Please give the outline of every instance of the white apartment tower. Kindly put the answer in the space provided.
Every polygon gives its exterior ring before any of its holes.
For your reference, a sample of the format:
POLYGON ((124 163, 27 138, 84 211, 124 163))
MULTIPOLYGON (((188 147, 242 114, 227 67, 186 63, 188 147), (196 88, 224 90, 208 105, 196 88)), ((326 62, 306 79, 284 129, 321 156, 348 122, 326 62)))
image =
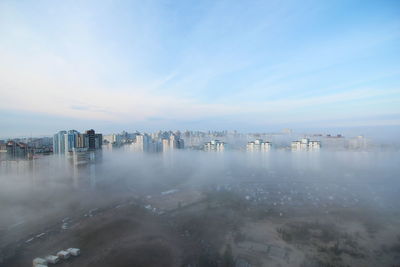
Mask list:
POLYGON ((270 151, 272 146, 270 142, 266 141, 265 142, 261 139, 257 139, 254 141, 248 142, 247 146, 247 150, 250 151, 270 151))
POLYGON ((293 141, 291 145, 292 150, 300 150, 304 151, 309 150, 319 150, 321 146, 320 141, 310 141, 310 139, 306 138, 302 138, 301 140, 297 141, 293 141))
POLYGON ((225 149, 225 143, 221 141, 217 140, 213 140, 204 144, 204 150, 207 151, 224 151, 225 149))

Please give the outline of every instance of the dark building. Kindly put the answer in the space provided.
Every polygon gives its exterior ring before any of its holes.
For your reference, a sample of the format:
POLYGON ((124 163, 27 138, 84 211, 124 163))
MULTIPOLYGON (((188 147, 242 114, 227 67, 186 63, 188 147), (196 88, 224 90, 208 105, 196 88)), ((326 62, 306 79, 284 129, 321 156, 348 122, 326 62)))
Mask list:
POLYGON ((102 134, 95 134, 95 148, 97 149, 101 149, 102 147, 103 141, 102 134))
POLYGON ((88 139, 88 148, 91 149, 95 149, 96 147, 95 142, 96 144, 95 139, 95 131, 92 129, 86 131, 86 135, 88 139))
POLYGON ((102 138, 102 134, 96 134, 94 130, 92 129, 86 131, 86 136, 88 144, 88 149, 91 150, 100 149, 102 145, 103 141, 102 138))

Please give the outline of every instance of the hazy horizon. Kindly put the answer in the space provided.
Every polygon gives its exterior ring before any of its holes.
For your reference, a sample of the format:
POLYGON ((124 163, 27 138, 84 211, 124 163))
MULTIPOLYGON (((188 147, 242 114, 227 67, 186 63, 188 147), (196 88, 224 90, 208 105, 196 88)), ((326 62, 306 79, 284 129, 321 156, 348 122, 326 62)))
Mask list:
POLYGON ((40 266, 119 267, 332 267, 399 267, 400 255, 400 0, 252 0, 89 0, 81 1, 19 0, 0 0, 0 267, 40 266))

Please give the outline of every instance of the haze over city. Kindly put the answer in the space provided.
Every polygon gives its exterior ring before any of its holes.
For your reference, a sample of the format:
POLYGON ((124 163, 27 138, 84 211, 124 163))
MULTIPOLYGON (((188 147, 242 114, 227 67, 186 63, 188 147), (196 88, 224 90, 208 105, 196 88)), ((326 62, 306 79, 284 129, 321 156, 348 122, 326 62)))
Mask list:
POLYGON ((0 267, 107 267, 265 267, 400 267, 400 0, 301 1, 183 0, 12 1, 0 0, 0 267))

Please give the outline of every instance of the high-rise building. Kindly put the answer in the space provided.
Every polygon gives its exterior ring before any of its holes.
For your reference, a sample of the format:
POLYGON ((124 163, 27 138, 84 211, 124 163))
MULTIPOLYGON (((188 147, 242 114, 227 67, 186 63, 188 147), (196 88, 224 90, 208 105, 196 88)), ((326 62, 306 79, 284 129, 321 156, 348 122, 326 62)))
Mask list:
POLYGON ((311 140, 307 138, 303 138, 299 141, 293 141, 291 145, 292 150, 319 150, 321 146, 320 141, 309 141, 311 140))
POLYGON ((79 148, 87 148, 88 146, 88 136, 85 134, 79 134, 77 138, 77 142, 76 147, 79 148))
POLYGON ((56 154, 60 154, 65 153, 65 134, 68 132, 64 131, 59 131, 58 133, 53 136, 53 153, 56 154))
POLYGON ((88 130, 84 135, 75 130, 71 130, 67 131, 61 131, 53 136, 53 154, 62 154, 72 152, 77 149, 81 150, 83 149, 90 150, 101 149, 102 143, 103 142, 102 138, 102 134, 96 134, 94 130, 88 130))
POLYGON ((180 136, 180 132, 179 134, 172 134, 168 137, 170 138, 163 138, 162 141, 162 148, 164 152, 173 150, 178 149, 184 149, 184 140, 179 137, 180 136))
POLYGON ((204 148, 205 151, 224 151, 225 149, 225 143, 221 141, 217 140, 212 140, 212 141, 205 143, 204 148))
POLYGON ((95 149, 100 149, 102 148, 103 140, 102 134, 95 134, 95 149))
POLYGON ((97 134, 96 135, 95 130, 91 129, 86 131, 87 144, 87 148, 90 150, 100 149, 102 145, 103 141, 102 134, 97 134))
POLYGON ((162 141, 162 148, 163 152, 169 151, 170 147, 169 139, 165 138, 163 138, 162 141))
POLYGON ((150 140, 150 136, 146 134, 140 134, 136 136, 136 139, 134 145, 134 150, 137 151, 141 152, 148 151, 149 149, 150 140))
POLYGON ((67 152, 72 152, 73 149, 77 147, 77 141, 79 134, 79 132, 75 130, 70 130, 65 134, 64 135, 64 144, 65 146, 64 151, 67 152))
POLYGON ((86 133, 88 140, 88 147, 89 149, 93 149, 93 151, 96 147, 95 134, 95 132, 92 128, 91 130, 87 130, 86 133))

